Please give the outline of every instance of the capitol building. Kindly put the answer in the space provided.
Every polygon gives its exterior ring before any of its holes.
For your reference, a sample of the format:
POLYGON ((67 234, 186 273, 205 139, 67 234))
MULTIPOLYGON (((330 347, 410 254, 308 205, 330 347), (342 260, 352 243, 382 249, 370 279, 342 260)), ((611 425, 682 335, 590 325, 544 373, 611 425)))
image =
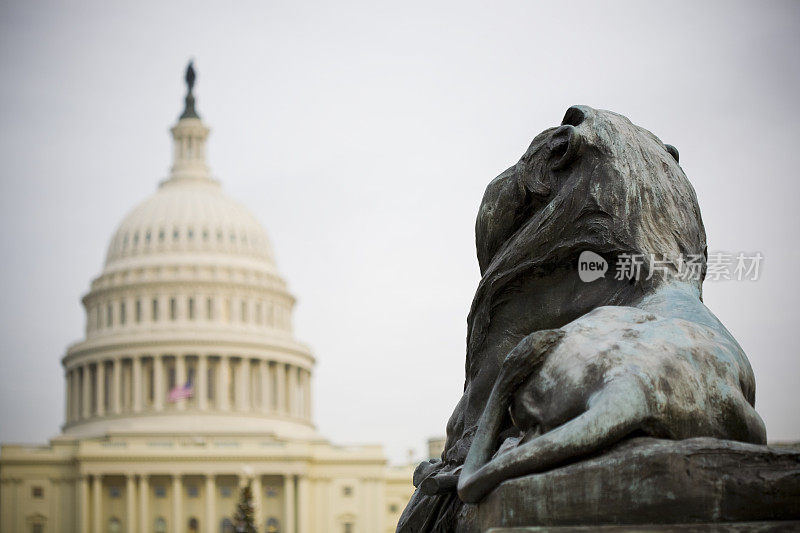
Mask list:
POLYGON ((44 446, 4 445, 0 454, 0 532, 150 533, 231 532, 241 486, 251 484, 258 532, 278 533, 391 533, 410 495, 413 467, 390 467, 381 446, 338 447, 316 432, 312 414, 314 354, 292 334, 292 309, 295 301, 277 267, 269 239, 256 218, 240 204, 226 196, 206 164, 206 142, 210 131, 195 110, 193 71, 190 64, 185 109, 172 130, 174 160, 169 176, 160 183, 156 192, 126 215, 111 237, 104 266, 82 301, 86 314, 85 338, 68 348, 62 360, 65 380, 65 421, 60 434, 44 446))

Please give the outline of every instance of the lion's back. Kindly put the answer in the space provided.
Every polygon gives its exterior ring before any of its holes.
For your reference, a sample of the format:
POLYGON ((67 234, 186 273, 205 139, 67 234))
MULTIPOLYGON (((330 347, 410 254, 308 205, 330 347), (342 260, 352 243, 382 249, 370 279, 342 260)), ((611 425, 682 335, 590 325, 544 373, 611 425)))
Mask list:
POLYGON ((546 425, 556 425, 575 415, 575 411, 587 407, 593 396, 614 380, 636 380, 647 394, 655 431, 674 438, 726 432, 724 427, 742 406, 744 395, 741 389, 742 371, 736 363, 739 347, 725 336, 704 325, 677 318, 664 318, 634 307, 606 306, 596 309, 562 328, 566 334, 556 349, 552 351, 531 383, 533 396, 540 398, 557 398, 549 408, 541 411, 546 425))

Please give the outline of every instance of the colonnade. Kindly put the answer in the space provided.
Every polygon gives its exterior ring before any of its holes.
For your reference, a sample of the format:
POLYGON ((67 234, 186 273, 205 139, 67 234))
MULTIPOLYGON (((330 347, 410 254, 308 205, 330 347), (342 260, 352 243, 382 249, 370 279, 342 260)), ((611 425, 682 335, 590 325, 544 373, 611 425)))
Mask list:
MULTIPOLYGON (((194 474, 186 475, 174 473, 132 474, 84 474, 76 478, 77 509, 76 530, 85 533, 101 533, 109 530, 111 521, 116 521, 121 531, 130 532, 150 533, 159 529, 159 520, 165 526, 164 533, 181 533, 192 530, 192 526, 196 524, 196 533, 210 533, 220 531, 221 522, 226 518, 232 519, 242 486, 250 479, 255 513, 255 521, 261 531, 269 518, 264 509, 264 477, 272 474, 257 473, 247 478, 237 474, 194 474), (105 510, 110 486, 104 478, 124 479, 124 499, 124 512, 117 517, 105 510), (195 496, 199 498, 202 486, 202 516, 190 516, 185 510, 189 477, 193 480, 190 485, 196 490, 195 496), (229 508, 218 509, 218 492, 223 486, 217 482, 219 477, 234 478, 235 482, 225 487, 232 488, 229 508), (163 516, 150 509, 156 497, 167 498, 166 486, 169 486, 170 511, 163 516)), ((304 533, 309 530, 310 524, 305 522, 311 515, 309 481, 306 476, 285 473, 280 474, 282 486, 282 503, 280 515, 273 517, 278 521, 280 533, 304 533)))
POLYGON ((191 292, 183 293, 174 291, 170 294, 156 294, 150 297, 93 297, 91 303, 85 302, 87 316, 86 329, 87 336, 118 331, 143 325, 151 326, 155 324, 169 325, 198 323, 205 324, 236 324, 268 329, 291 330, 291 303, 280 299, 268 298, 253 298, 248 296, 206 295, 191 292))
POLYGON ((66 371, 66 419, 68 424, 81 422, 92 418, 123 415, 134 413, 189 410, 234 412, 283 416, 311 421, 311 401, 310 370, 302 366, 260 358, 220 354, 208 355, 185 354, 181 355, 151 355, 106 357, 69 364, 66 371))

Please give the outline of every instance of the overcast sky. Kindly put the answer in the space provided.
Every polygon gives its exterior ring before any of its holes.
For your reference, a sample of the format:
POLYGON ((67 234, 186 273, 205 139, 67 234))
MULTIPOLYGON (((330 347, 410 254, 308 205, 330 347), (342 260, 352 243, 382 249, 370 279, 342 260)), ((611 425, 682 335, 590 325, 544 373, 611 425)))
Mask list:
POLYGON ((800 88, 800 2, 456 2, 332 3, 204 2, 15 2, 0 5, 0 218, 3 271, 0 282, 0 442, 45 442, 63 424, 64 384, 60 360, 68 344, 81 339, 85 318, 79 300, 101 269, 109 239, 126 212, 153 192, 171 164, 170 128, 181 111, 185 62, 195 58, 197 109, 212 130, 208 148, 210 166, 228 194, 251 208, 272 238, 280 269, 298 300, 295 315, 296 337, 311 345, 318 360, 315 376, 315 420, 322 433, 336 443, 383 443, 395 461, 412 448, 421 456, 426 437, 440 434, 462 390, 467 312, 479 277, 474 247, 473 221, 486 183, 518 159, 536 133, 559 122, 570 104, 585 104, 622 113, 679 149, 681 165, 697 190, 711 250, 762 252, 764 260, 759 281, 705 282, 706 302, 745 348, 757 377, 757 404, 771 440, 800 440, 800 360, 797 347, 800 258, 797 248, 800 88))

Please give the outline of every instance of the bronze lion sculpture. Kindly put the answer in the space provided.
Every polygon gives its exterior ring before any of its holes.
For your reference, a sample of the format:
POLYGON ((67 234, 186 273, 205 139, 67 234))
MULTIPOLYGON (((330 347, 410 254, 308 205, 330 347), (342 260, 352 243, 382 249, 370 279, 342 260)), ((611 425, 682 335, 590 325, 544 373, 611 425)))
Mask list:
POLYGON ((767 439, 764 425, 754 409, 755 379, 743 349, 701 300, 706 266, 706 237, 695 192, 678 164, 678 151, 619 114, 576 105, 568 110, 561 125, 538 134, 518 163, 491 181, 485 193, 476 222, 477 254, 482 276, 469 313, 464 392, 447 425, 447 445, 440 461, 424 462, 415 471, 416 491, 399 522, 398 532, 451 531, 462 503, 476 503, 506 479, 551 469, 603 450, 624 439, 635 436, 681 439, 706 436, 762 444, 767 439), (633 277, 606 275, 590 282, 580 280, 577 257, 589 250, 613 266, 630 257, 647 258, 633 277))

